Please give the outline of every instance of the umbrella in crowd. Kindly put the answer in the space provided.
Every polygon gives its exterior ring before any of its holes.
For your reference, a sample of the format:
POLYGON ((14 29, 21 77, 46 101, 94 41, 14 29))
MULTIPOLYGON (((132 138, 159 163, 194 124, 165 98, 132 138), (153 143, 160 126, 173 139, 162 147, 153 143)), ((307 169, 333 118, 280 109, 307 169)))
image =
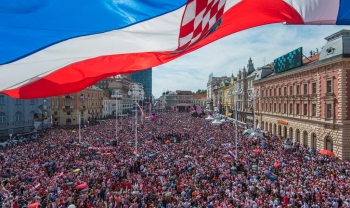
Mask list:
POLYGON ((330 156, 334 156, 332 157, 336 156, 335 153, 331 152, 333 151, 327 150, 322 150, 318 152, 321 153, 319 154, 330 156))
POLYGON ((77 186, 76 185, 76 189, 84 189, 88 187, 88 185, 86 184, 81 184, 77 186))
POLYGON ((40 203, 37 202, 37 203, 30 204, 28 207, 29 208, 35 208, 40 206, 40 203))

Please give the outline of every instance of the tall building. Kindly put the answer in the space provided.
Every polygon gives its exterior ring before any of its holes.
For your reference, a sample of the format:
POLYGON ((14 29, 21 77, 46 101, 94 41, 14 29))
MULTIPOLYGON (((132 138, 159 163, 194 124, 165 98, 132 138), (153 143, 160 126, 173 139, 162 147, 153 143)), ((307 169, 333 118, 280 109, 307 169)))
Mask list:
MULTIPOLYGON (((295 63, 301 63, 300 66, 293 68, 287 68, 277 60, 274 69, 275 72, 261 79, 256 79, 253 83, 255 89, 259 92, 260 96, 255 103, 255 121, 262 129, 284 137, 290 137, 293 141, 309 147, 317 151, 325 149, 332 151, 341 159, 350 159, 350 112, 349 108, 350 100, 350 50, 348 46, 350 45, 350 30, 343 30, 325 38, 327 42, 320 53, 316 52, 310 52, 310 56, 300 61, 301 55, 295 58, 295 63)), ((288 57, 292 57, 298 49, 288 54, 288 57)))
MULTIPOLYGON (((23 133, 27 133, 32 131, 35 129, 34 124, 35 121, 45 121, 50 114, 48 113, 50 104, 50 99, 46 98, 26 100, 12 98, 4 94, 0 94, 0 137, 6 137, 10 134, 23 133)), ((51 124, 44 125, 44 122, 40 122, 40 126, 36 126, 38 130, 49 126, 51 124)))
POLYGON ((140 83, 143 85, 145 94, 145 100, 146 102, 150 102, 152 99, 152 68, 148 69, 132 73, 131 74, 131 82, 136 83, 140 83))

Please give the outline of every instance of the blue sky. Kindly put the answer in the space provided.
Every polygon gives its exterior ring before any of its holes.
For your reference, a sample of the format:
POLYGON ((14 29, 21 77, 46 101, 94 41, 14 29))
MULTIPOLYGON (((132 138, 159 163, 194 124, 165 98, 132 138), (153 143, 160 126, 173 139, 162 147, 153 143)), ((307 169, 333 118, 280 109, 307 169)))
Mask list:
POLYGON ((273 24, 254 28, 230 35, 198 50, 166 64, 153 68, 153 83, 152 90, 155 97, 159 97, 164 90, 186 90, 197 91, 197 89, 205 89, 209 74, 213 72, 214 76, 229 76, 233 73, 236 77, 238 70, 246 66, 250 57, 252 58, 255 68, 263 66, 265 59, 265 64, 272 62, 276 58, 285 54, 299 47, 303 47, 303 54, 307 56, 311 50, 321 49, 326 42, 324 38, 342 29, 350 29, 350 26, 313 26, 301 25, 297 26, 278 24, 273 24))

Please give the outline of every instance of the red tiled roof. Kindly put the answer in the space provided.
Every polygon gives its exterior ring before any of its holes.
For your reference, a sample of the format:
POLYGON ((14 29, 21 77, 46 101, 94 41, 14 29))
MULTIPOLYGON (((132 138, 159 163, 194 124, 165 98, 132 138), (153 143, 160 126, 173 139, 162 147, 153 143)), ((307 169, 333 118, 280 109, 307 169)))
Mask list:
POLYGON ((206 94, 193 94, 193 99, 204 99, 208 96, 206 94))

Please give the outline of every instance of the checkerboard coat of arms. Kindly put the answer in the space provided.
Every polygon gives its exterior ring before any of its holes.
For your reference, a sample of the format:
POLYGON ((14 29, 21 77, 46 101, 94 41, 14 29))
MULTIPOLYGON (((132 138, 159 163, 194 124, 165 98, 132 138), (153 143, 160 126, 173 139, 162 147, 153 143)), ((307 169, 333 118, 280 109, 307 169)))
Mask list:
POLYGON ((221 18, 224 12, 226 0, 189 0, 186 6, 183 16, 180 28, 178 47, 177 52, 180 52, 185 50, 207 36, 211 33, 215 31, 217 27, 221 24, 221 18))

